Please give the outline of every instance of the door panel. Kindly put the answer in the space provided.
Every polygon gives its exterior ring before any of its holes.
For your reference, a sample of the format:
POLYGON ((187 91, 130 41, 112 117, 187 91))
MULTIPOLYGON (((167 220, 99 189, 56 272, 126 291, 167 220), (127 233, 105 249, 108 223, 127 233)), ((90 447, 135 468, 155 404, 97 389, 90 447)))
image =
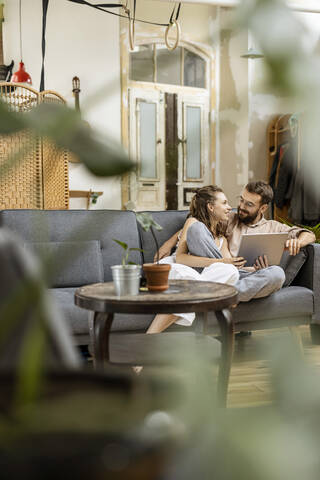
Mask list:
POLYGON ((166 94, 157 90, 132 88, 129 91, 129 120, 130 140, 129 145, 131 157, 137 161, 137 170, 131 174, 130 187, 130 199, 137 210, 145 210, 183 209, 187 209, 195 189, 211 183, 211 173, 209 151, 209 97, 206 93, 202 95, 166 94))
POLYGON ((165 147, 164 124, 164 95, 160 92, 152 90, 130 89, 129 94, 130 156, 137 161, 137 171, 131 174, 130 189, 130 198, 137 210, 151 209, 152 210, 161 210, 165 209, 165 158, 164 151, 165 147))
POLYGON ((209 98, 206 94, 199 96, 190 96, 178 94, 178 140, 179 144, 178 157, 179 168, 178 169, 178 209, 185 209, 189 205, 193 192, 200 187, 211 183, 210 159, 209 154, 209 98))

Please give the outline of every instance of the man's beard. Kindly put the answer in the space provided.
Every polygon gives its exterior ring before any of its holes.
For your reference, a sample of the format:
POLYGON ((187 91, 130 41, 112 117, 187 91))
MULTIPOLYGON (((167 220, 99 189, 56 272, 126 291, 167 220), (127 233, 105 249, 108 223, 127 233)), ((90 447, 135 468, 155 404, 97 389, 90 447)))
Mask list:
POLYGON ((244 212, 248 214, 244 217, 240 214, 240 207, 238 207, 238 217, 243 224, 248 225, 254 223, 258 215, 259 209, 259 208, 257 209, 255 213, 250 215, 245 210, 244 212))

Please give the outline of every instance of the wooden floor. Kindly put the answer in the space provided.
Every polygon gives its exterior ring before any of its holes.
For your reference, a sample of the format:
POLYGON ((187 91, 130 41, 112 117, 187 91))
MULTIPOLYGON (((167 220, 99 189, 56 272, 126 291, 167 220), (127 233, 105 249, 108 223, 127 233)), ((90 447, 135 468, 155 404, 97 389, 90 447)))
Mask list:
MULTIPOLYGON (((290 338, 291 335, 288 329, 279 329, 275 330, 257 331, 248 337, 237 338, 235 348, 235 353, 231 373, 228 395, 228 407, 244 407, 265 405, 272 402, 272 388, 270 378, 270 373, 267 350, 276 339, 283 339, 290 338)), ((320 345, 316 346, 312 345, 310 337, 309 328, 303 326, 299 328, 303 344, 303 349, 305 361, 316 367, 320 372, 320 345)))
MULTIPOLYGON (((253 332, 251 336, 236 338, 234 356, 230 378, 227 403, 229 408, 254 407, 265 405, 272 403, 272 390, 270 366, 270 348, 279 340, 293 339, 288 328, 281 329, 258 331, 253 332)), ((320 373, 320 346, 312 345, 308 326, 297 327, 300 334, 303 346, 303 350, 302 354, 305 361, 316 368, 320 373)), ((166 375, 177 375, 176 369, 163 367, 145 367, 144 372, 163 372, 163 368, 166 368, 166 375)))

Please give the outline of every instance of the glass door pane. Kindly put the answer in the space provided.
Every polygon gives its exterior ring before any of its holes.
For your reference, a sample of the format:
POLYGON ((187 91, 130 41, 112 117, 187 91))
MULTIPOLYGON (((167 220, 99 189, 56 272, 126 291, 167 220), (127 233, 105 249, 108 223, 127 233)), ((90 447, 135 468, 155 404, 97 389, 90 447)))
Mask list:
POLYGON ((183 209, 188 207, 193 194, 196 189, 205 185, 212 183, 210 155, 209 106, 209 96, 205 93, 196 95, 186 94, 179 94, 177 104, 177 124, 179 145, 178 152, 178 208, 183 209))
POLYGON ((154 82, 154 44, 148 45, 143 45, 135 47, 134 51, 130 53, 130 67, 129 78, 132 80, 137 81, 154 82))
POLYGON ((157 178, 157 141, 156 137, 157 127, 156 123, 157 105, 154 103, 150 103, 143 101, 139 101, 139 141, 138 139, 139 149, 140 177, 148 179, 153 179, 157 178))
POLYGON ((165 135, 164 96, 161 92, 149 89, 129 88, 129 149, 130 157, 137 163, 137 168, 130 175, 130 179, 129 200, 137 210, 165 210, 165 135))
POLYGON ((206 63, 201 57, 186 49, 184 49, 184 85, 191 87, 204 88, 206 87, 205 83, 206 73, 206 63))
POLYGON ((197 106, 186 106, 186 155, 185 178, 188 179, 200 179, 202 175, 201 174, 201 108, 197 106))
POLYGON ((157 75, 156 82, 161 83, 175 85, 181 85, 181 48, 179 47, 172 51, 168 51, 165 45, 157 45, 156 50, 157 75))

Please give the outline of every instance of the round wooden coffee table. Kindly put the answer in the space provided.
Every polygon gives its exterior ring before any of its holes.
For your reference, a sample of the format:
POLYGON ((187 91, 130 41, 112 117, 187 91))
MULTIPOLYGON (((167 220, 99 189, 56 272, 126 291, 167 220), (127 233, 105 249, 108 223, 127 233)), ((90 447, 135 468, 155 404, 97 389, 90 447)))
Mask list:
POLYGON ((109 361, 109 333, 115 313, 139 314, 178 313, 186 313, 195 312, 196 316, 195 323, 201 325, 202 331, 205 335, 208 312, 214 311, 221 330, 221 357, 218 384, 218 392, 221 402, 225 404, 233 351, 234 337, 234 331, 232 317, 228 309, 232 305, 237 303, 238 294, 236 289, 232 286, 213 282, 203 282, 187 280, 175 280, 169 282, 169 289, 164 292, 142 292, 135 296, 116 296, 112 282, 95 284, 82 287, 75 291, 75 304, 80 307, 94 312, 93 319, 93 327, 91 333, 94 352, 94 362, 96 367, 102 367, 105 361, 109 361))

